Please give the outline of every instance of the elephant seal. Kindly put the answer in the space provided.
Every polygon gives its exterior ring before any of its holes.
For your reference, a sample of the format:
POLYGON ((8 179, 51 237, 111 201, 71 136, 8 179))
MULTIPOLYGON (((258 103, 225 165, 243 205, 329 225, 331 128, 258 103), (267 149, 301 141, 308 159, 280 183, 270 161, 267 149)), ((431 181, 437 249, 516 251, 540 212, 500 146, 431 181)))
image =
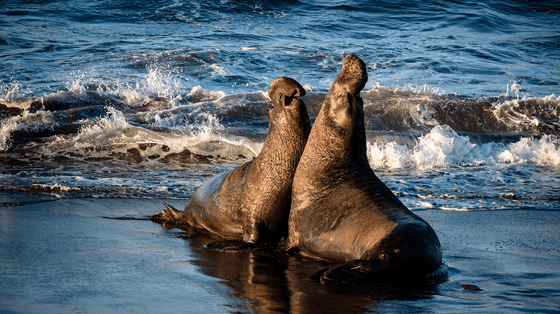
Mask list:
POLYGON ((366 65, 355 55, 347 55, 343 61, 342 70, 335 80, 314 123, 293 180, 287 249, 297 248, 302 254, 328 260, 339 264, 318 272, 309 278, 324 282, 365 280, 372 281, 420 277, 433 271, 441 264, 442 249, 438 238, 430 225, 409 210, 374 173, 367 160, 363 105, 363 101, 359 94, 367 82, 366 65))
POLYGON ((164 203, 167 209, 151 217, 152 221, 171 223, 177 225, 185 224, 202 228, 226 240, 242 240, 247 243, 258 244, 277 241, 286 236, 291 198, 291 188, 293 176, 310 132, 310 123, 306 106, 300 98, 306 93, 302 86, 294 80, 286 77, 280 77, 271 82, 268 94, 272 101, 272 106, 269 111, 269 130, 262 149, 256 158, 227 173, 215 176, 198 188, 182 212, 176 210, 164 203))

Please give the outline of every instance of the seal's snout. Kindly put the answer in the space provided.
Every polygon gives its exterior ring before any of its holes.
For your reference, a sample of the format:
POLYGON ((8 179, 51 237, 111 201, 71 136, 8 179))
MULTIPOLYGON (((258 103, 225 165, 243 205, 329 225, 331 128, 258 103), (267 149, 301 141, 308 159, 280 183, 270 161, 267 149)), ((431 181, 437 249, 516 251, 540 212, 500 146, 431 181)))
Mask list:
POLYGON ((363 80, 367 82, 368 78, 366 67, 365 63, 360 59, 356 56, 352 54, 348 54, 345 58, 343 62, 343 68, 347 68, 348 72, 352 73, 355 77, 357 79, 363 80))
POLYGON ((345 86, 347 90, 350 94, 356 94, 360 92, 365 86, 368 80, 368 76, 366 67, 365 63, 354 54, 348 54, 343 61, 343 65, 342 69, 340 73, 336 78, 335 83, 337 82, 343 86, 345 86))

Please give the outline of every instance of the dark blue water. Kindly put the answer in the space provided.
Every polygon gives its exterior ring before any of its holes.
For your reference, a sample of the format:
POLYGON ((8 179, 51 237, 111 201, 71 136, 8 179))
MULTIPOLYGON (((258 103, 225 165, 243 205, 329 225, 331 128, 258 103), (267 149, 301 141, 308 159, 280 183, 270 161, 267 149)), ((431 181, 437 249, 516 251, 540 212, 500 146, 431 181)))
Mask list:
POLYGON ((559 72, 559 2, 550 2, 534 4, 523 1, 500 1, 474 2, 434 1, 419 3, 404 1, 349 2, 324 1, 320 4, 304 1, 275 2, 259 1, 195 1, 191 2, 147 1, 38 1, 30 2, 5 1, 1 6, 0 55, 3 61, 0 70, 4 84, 15 81, 37 95, 65 89, 68 82, 83 75, 90 84, 95 80, 115 84, 131 83, 151 69, 156 69, 180 80, 176 93, 183 93, 200 84, 204 89, 238 93, 267 89, 267 85, 273 78, 288 74, 317 91, 327 91, 344 53, 357 52, 369 66, 370 83, 388 87, 427 87, 450 95, 495 96, 506 93, 508 83, 518 82, 522 96, 543 97, 558 92, 559 72))

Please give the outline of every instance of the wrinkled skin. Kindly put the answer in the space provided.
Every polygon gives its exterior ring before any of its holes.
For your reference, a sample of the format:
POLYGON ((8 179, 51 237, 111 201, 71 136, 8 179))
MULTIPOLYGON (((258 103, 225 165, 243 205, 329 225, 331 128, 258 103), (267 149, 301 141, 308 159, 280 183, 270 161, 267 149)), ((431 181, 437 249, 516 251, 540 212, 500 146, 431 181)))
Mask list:
POLYGON ((366 65, 354 55, 347 55, 343 62, 343 67, 329 91, 311 131, 304 151, 294 177, 290 215, 288 248, 297 248, 304 254, 329 260, 338 264, 315 274, 312 278, 325 282, 418 277, 430 273, 441 263, 442 251, 440 243, 433 229, 423 220, 408 209, 373 172, 367 160, 363 102, 359 94, 367 82, 366 65))
POLYGON ((271 83, 268 93, 273 102, 269 112, 269 131, 260 154, 253 160, 242 165, 228 173, 215 176, 201 186, 193 195, 183 212, 177 211, 169 206, 159 214, 151 217, 153 221, 172 223, 177 225, 186 224, 204 229, 224 239, 231 240, 242 240, 248 243, 258 244, 277 241, 286 236, 291 196, 292 181, 295 170, 305 146, 310 129, 310 123, 306 107, 300 97, 306 94, 302 86, 294 80, 283 77, 275 80, 271 83))

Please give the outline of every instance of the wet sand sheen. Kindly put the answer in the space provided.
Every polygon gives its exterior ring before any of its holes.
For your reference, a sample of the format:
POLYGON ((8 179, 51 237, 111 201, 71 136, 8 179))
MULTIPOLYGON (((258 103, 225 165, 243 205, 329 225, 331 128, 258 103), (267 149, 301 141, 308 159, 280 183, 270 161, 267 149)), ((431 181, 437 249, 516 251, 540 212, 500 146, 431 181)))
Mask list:
MULTIPOLYGON (((433 226, 444 248, 444 261, 449 265, 449 275, 446 281, 403 286, 381 285, 323 285, 307 281, 306 277, 327 264, 277 252, 223 252, 203 247, 212 240, 202 237, 186 239, 187 234, 179 229, 168 230, 148 220, 115 220, 102 217, 141 218, 159 211, 163 205, 156 199, 100 199, 84 198, 0 208, 0 311, 5 312, 174 312, 181 311, 217 313, 228 312, 258 312, 359 313, 375 311, 406 312, 555 312, 560 306, 560 211, 526 210, 453 212, 433 210, 415 212, 433 226)), ((183 208, 185 201, 168 201, 177 208, 183 208)))

